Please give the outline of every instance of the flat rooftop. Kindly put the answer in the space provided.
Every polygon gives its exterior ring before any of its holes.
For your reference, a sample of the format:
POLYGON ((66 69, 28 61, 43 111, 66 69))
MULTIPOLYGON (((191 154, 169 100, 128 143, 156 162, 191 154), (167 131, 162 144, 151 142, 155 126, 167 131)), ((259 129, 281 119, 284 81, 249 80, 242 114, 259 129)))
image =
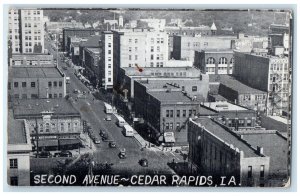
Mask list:
POLYGON ((167 88, 166 91, 150 91, 147 93, 161 102, 166 103, 173 103, 175 102, 176 104, 193 103, 199 103, 195 101, 193 101, 182 93, 181 91, 175 91, 167 92, 167 88))
POLYGON ((92 48, 88 47, 87 50, 95 54, 100 54, 100 49, 98 48, 92 48))
POLYGON ((203 103, 204 106, 208 108, 212 109, 218 112, 223 111, 244 111, 248 110, 248 109, 241 107, 237 105, 232 104, 226 101, 219 101, 217 102, 207 102, 203 103))
POLYGON ((9 77, 12 78, 56 78, 63 77, 62 75, 56 67, 13 67, 9 68, 9 77))
MULTIPOLYGON (((203 126, 204 126, 207 131, 213 134, 222 140, 230 145, 231 144, 235 147, 244 152, 244 156, 247 157, 258 157, 261 155, 257 154, 256 150, 252 148, 243 140, 229 131, 223 128, 211 119, 209 118, 199 118, 192 121, 199 123, 203 126)), ((257 146, 253 147, 256 148, 256 147, 257 146)))
POLYGON ((275 120, 285 124, 288 124, 288 119, 278 116, 266 116, 268 117, 275 120))
POLYGON ((136 81, 144 86, 148 89, 163 89, 167 90, 169 88, 174 89, 178 89, 181 91, 182 88, 180 87, 187 81, 200 81, 198 78, 197 80, 194 78, 167 78, 151 79, 151 78, 146 80, 144 79, 136 80, 136 81))
POLYGON ((24 120, 18 120, 14 119, 12 110, 9 110, 8 115, 8 125, 7 129, 8 137, 8 144, 24 144, 28 143, 26 135, 25 126, 24 120))
POLYGON ((261 133, 256 133, 252 134, 252 133, 248 131, 248 133, 242 134, 244 139, 250 144, 254 147, 259 146, 263 147, 263 152, 265 155, 270 157, 270 169, 274 171, 274 173, 278 174, 285 171, 287 172, 288 166, 288 144, 287 139, 280 135, 276 133, 268 131, 261 131, 261 133))
POLYGON ((43 112, 47 113, 48 112, 54 115, 69 116, 67 115, 80 116, 80 113, 74 108, 70 102, 63 98, 58 98, 60 99, 25 99, 21 101, 17 101, 15 102, 13 107, 14 117, 17 118, 27 118, 31 116, 41 115, 42 111, 43 112))
POLYGON ((249 94, 253 93, 260 94, 266 94, 267 92, 262 91, 248 86, 237 80, 233 77, 228 75, 210 75, 209 78, 210 78, 210 82, 220 82, 220 84, 222 84, 238 92, 239 93, 244 93, 249 94))

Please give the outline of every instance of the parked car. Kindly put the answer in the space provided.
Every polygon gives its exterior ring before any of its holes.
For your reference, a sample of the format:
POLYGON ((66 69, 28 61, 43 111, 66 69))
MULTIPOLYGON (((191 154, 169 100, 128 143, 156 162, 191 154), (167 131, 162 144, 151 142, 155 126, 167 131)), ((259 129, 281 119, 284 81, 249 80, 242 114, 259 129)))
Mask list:
POLYGON ((107 114, 105 120, 107 121, 111 121, 112 119, 110 114, 107 114))
POLYGON ((125 159, 126 157, 126 149, 124 148, 125 149, 120 149, 120 151, 118 155, 120 159, 125 159))
POLYGON ((48 151, 42 151, 38 153, 37 156, 39 158, 51 158, 52 156, 52 154, 48 151))
POLYGON ((64 151, 60 152, 60 157, 72 157, 72 153, 69 151, 64 151))
POLYGON ((116 148, 116 142, 112 141, 109 142, 109 147, 112 148, 116 148))
POLYGON ((95 137, 93 140, 95 144, 100 144, 100 140, 95 137))
POLYGON ((101 128, 99 134, 102 138, 104 135, 107 135, 106 131, 102 129, 101 128))
POLYGON ((75 89, 72 91, 76 94, 80 93, 81 92, 77 89, 75 89))
POLYGON ((145 158, 144 158, 140 160, 139 163, 142 167, 148 167, 148 160, 145 158))

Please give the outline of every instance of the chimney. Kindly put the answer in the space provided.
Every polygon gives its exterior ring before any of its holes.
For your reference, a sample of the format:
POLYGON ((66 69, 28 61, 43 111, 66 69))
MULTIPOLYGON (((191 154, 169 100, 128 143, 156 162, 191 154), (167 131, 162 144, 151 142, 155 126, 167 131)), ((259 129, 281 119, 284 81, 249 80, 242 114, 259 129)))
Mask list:
POLYGON ((258 154, 263 155, 263 147, 257 146, 257 153, 260 153, 258 154))

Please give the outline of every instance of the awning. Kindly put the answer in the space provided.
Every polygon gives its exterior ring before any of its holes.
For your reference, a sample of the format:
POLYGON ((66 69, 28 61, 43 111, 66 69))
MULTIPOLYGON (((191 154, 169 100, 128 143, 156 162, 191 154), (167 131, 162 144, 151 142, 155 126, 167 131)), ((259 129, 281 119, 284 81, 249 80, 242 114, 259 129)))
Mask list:
MULTIPOLYGON (((58 140, 56 139, 54 140, 39 140, 38 143, 39 147, 45 147, 58 146, 58 140)), ((37 145, 37 143, 35 140, 35 145, 37 145)))
POLYGON ((82 142, 78 139, 61 139, 60 138, 59 143, 60 146, 67 145, 72 145, 79 144, 82 142))

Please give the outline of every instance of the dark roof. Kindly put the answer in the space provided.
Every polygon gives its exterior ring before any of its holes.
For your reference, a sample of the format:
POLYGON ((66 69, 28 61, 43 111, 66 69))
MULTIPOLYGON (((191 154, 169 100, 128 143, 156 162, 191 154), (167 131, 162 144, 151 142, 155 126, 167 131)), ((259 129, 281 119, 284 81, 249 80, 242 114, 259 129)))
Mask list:
POLYGON ((224 84, 223 85, 236 91, 239 93, 248 93, 246 94, 253 93, 259 93, 261 94, 266 93, 266 92, 250 87, 244 84, 233 77, 228 75, 220 75, 216 76, 210 76, 210 82, 220 82, 220 84, 224 84))
POLYGON ((211 119, 209 118, 200 118, 193 120, 196 122, 201 123, 202 127, 203 125, 207 131, 213 134, 230 145, 231 144, 235 147, 244 152, 244 156, 247 157, 255 157, 259 156, 254 149, 249 146, 248 144, 233 133, 232 134, 229 130, 225 129, 211 119))
POLYGON ((80 45, 80 46, 87 47, 99 47, 99 41, 101 37, 100 35, 94 35, 89 38, 88 39, 86 42, 82 42, 80 45))
POLYGON ((152 96, 161 102, 171 103, 172 102, 192 103, 198 103, 196 102, 191 101, 191 99, 186 96, 180 91, 175 91, 167 92, 167 90, 165 91, 149 91, 148 94, 152 96))
POLYGON ((12 67, 10 68, 9 69, 9 77, 12 78, 56 78, 63 77, 62 75, 57 68, 53 67, 12 67))
POLYGON ((265 155, 270 157, 270 170, 273 170, 273 172, 278 174, 279 172, 283 170, 287 171, 288 161, 288 144, 287 139, 281 136, 276 133, 267 133, 262 131, 262 133, 250 134, 243 134, 243 138, 249 142, 252 146, 259 146, 263 147, 263 152, 265 155))
POLYGON ((25 144, 28 142, 26 136, 25 125, 24 120, 17 120, 13 118, 13 112, 10 110, 8 113, 8 131, 7 129, 8 137, 8 144, 25 144))
POLYGON ((60 99, 31 99, 23 100, 19 102, 15 102, 14 105, 14 117, 17 118, 27 118, 31 116, 40 116, 42 111, 43 112, 49 111, 53 113, 53 115, 66 116, 72 115, 73 116, 80 116, 80 113, 74 108, 70 102, 63 98, 58 98, 60 99))
POLYGON ((199 108, 199 112, 200 116, 205 116, 216 115, 219 114, 215 111, 208 108, 206 108, 202 106, 200 107, 199 108))

